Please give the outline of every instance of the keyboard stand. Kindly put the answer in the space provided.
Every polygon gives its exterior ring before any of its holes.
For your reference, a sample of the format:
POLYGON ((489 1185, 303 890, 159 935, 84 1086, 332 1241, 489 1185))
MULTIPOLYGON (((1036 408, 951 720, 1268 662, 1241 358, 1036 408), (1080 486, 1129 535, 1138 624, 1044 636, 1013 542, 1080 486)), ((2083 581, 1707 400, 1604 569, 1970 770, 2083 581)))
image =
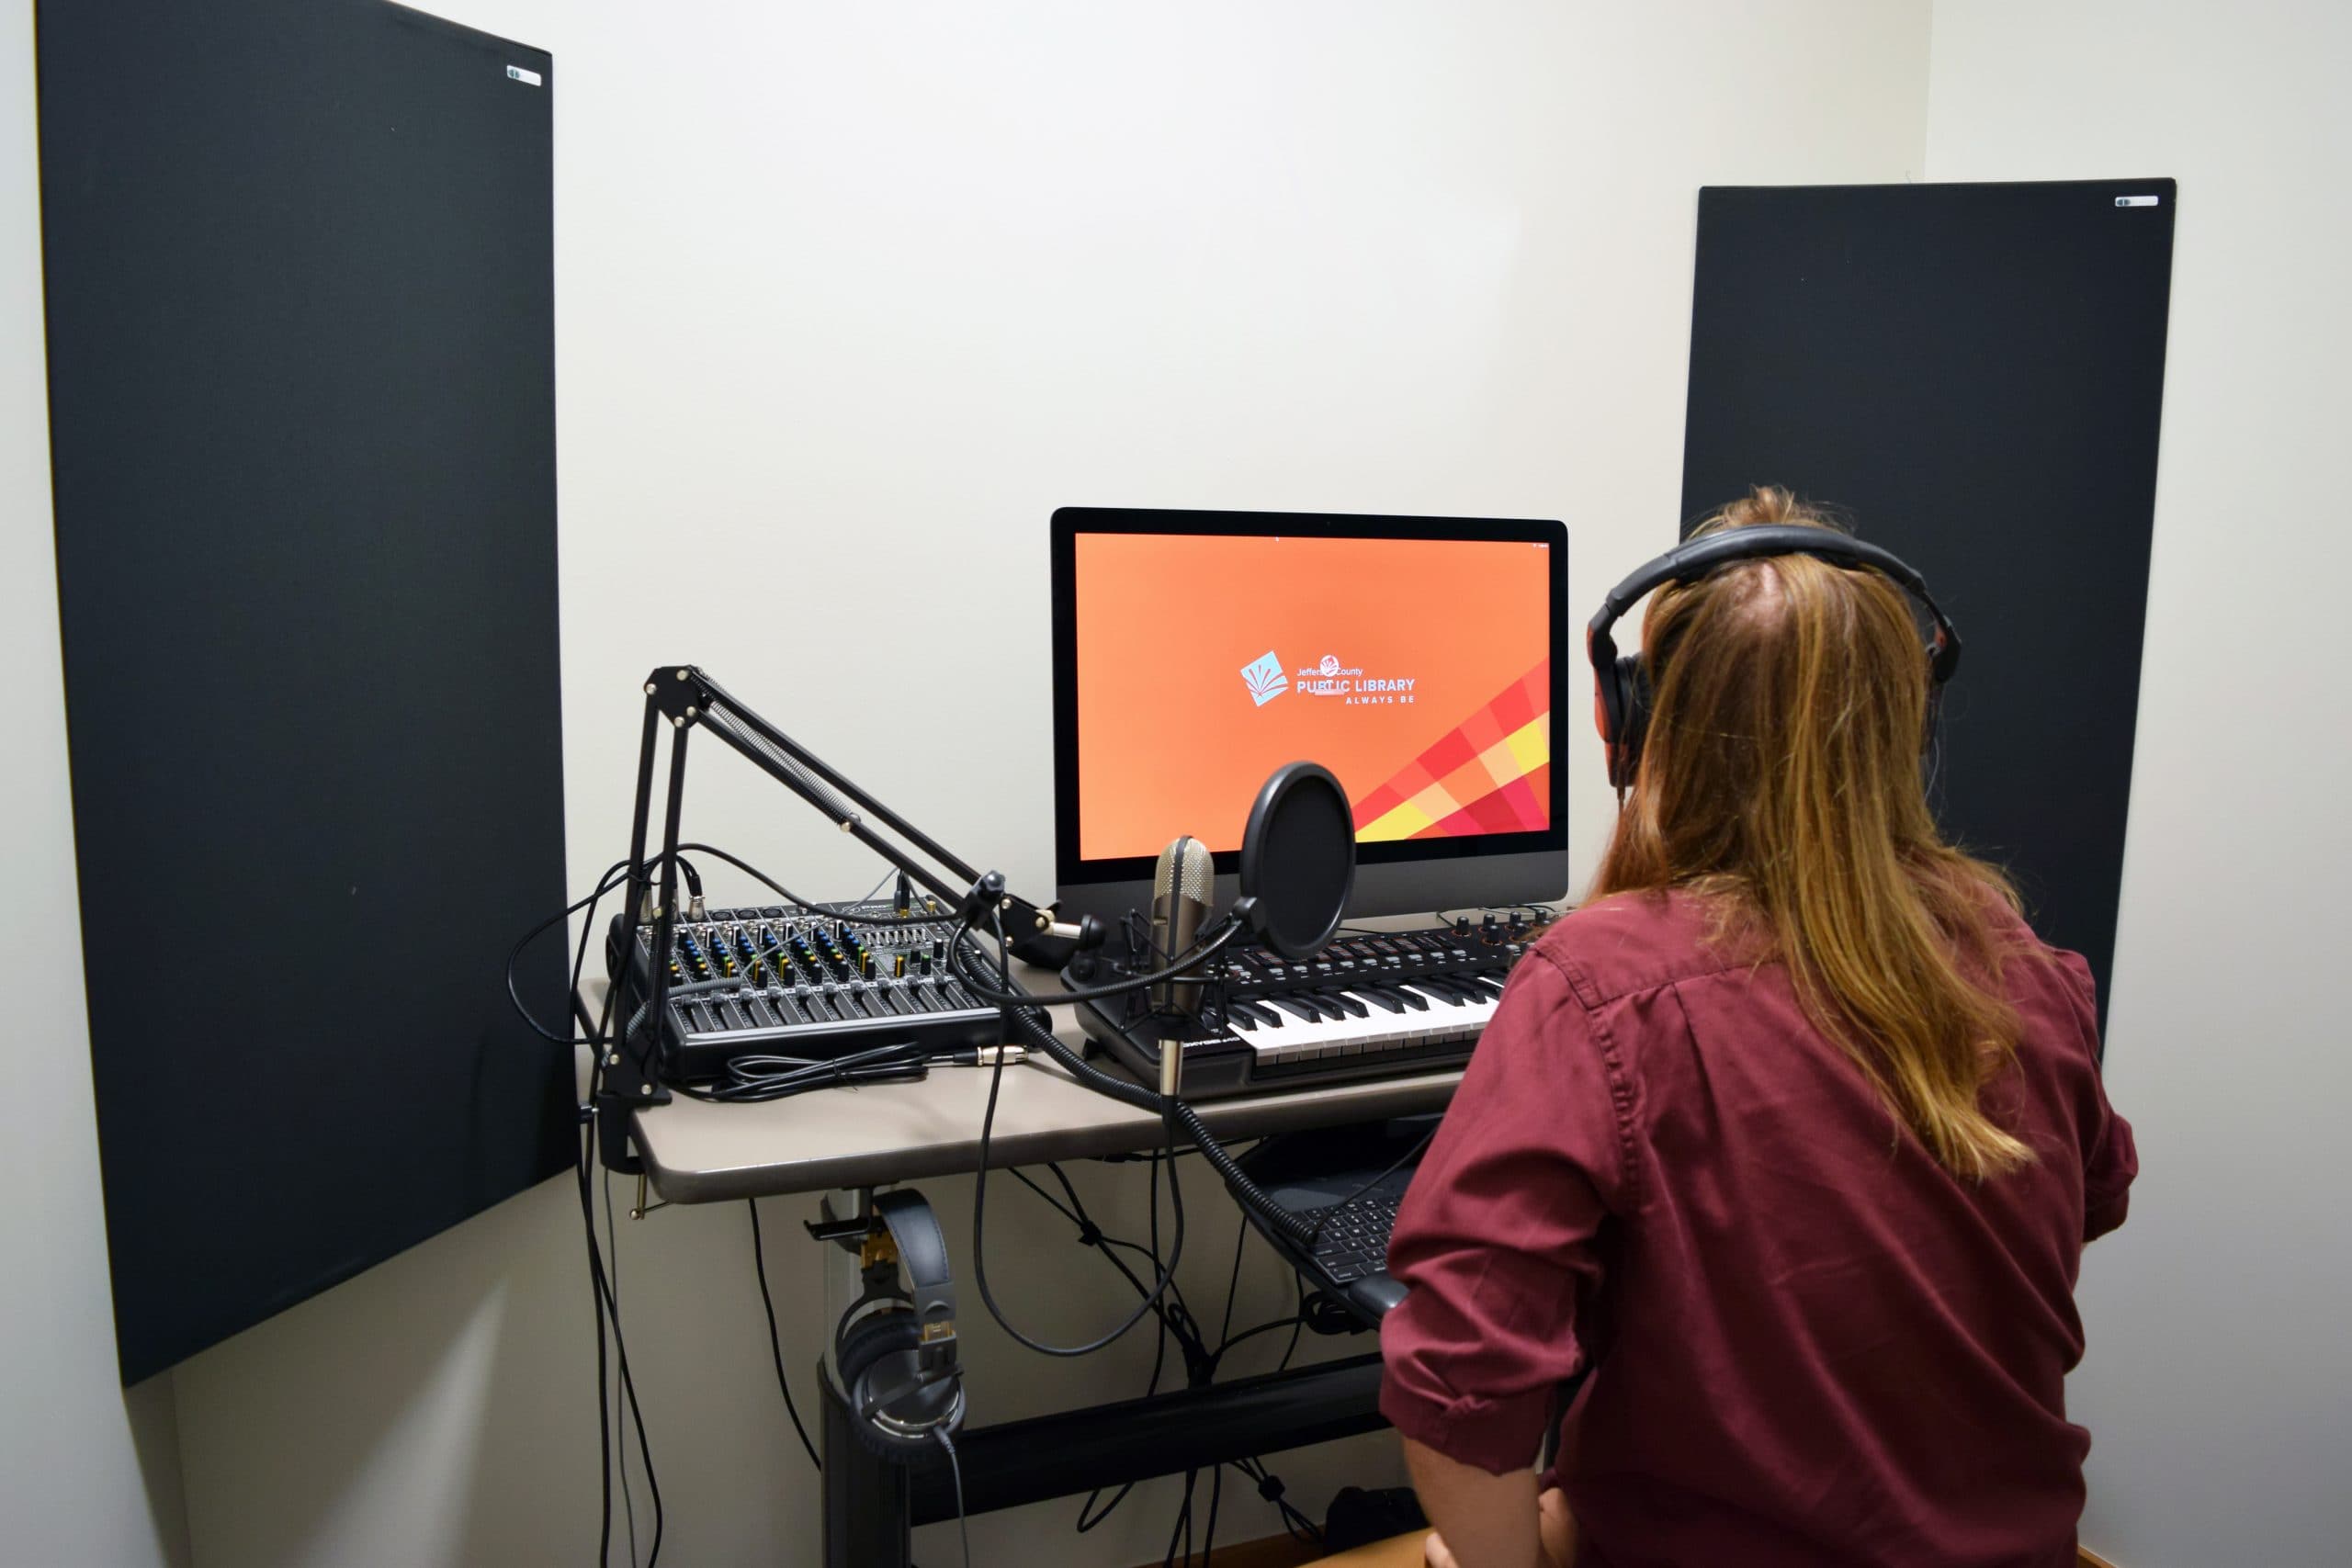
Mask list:
MULTIPOLYGON (((957 1439, 967 1514, 976 1515, 1304 1447, 1379 1429, 1386 1424, 1377 1411, 1382 1360, 1376 1352, 1343 1360, 967 1430, 957 1439)), ((847 1408, 820 1360, 824 1498, 823 1568, 909 1568, 910 1526, 952 1521, 958 1516, 950 1472, 941 1458, 903 1465, 876 1456, 854 1435, 847 1408)))
MULTIPOLYGON (((1279 1205, 1295 1213, 1310 1213, 1351 1197, 1371 1181, 1401 1191, 1419 1158, 1416 1148, 1438 1122, 1438 1113, 1391 1118, 1384 1122, 1283 1133, 1266 1139, 1241 1159, 1241 1167, 1279 1205), (1390 1172, 1401 1158, 1408 1162, 1390 1172)), ((1384 1269, 1346 1280, 1332 1277, 1308 1251, 1290 1244, 1244 1208, 1252 1225, 1306 1281, 1349 1308, 1370 1327, 1403 1299, 1403 1288, 1384 1269)))

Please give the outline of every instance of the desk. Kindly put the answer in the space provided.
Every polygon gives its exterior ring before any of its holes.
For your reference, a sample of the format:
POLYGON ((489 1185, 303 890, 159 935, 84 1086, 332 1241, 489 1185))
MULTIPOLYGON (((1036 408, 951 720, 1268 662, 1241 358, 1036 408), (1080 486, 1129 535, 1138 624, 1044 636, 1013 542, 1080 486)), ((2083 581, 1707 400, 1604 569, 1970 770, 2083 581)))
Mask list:
MULTIPOLYGON (((978 1170, 979 1134, 990 1074, 987 1068, 937 1068, 926 1081, 822 1090, 773 1102, 720 1105, 677 1096, 670 1104, 637 1111, 634 1136, 651 1185, 666 1201, 692 1203, 865 1187, 978 1170)), ((1165 1135, 1158 1116, 1084 1089, 1050 1061, 1034 1056, 1005 1068, 989 1152, 990 1169, 1160 1148, 1165 1135)), ((1461 1073, 1450 1071, 1198 1103, 1195 1108, 1218 1139, 1239 1141, 1287 1130, 1351 1123, 1440 1110, 1449 1101, 1461 1073)))
MULTIPOLYGON (((650 1184, 666 1201, 691 1203, 874 1186, 977 1171, 989 1069, 941 1068, 923 1082, 822 1090, 768 1103, 720 1105, 682 1098, 636 1112, 633 1134, 650 1184)), ((1384 1426, 1377 1413, 1377 1355, 967 1431, 959 1439, 967 1511, 985 1512, 1332 1439, 1384 1426)), ((842 1401, 820 1360, 824 1461, 824 1559, 827 1568, 907 1568, 910 1527, 956 1517, 944 1463, 905 1469, 874 1456, 856 1439, 842 1401)), ((989 1152, 989 1168, 1148 1151, 1163 1144, 1158 1117, 1087 1090, 1052 1063, 1035 1056, 1005 1069, 989 1152)), ((1442 1109, 1462 1076, 1453 1071, 1204 1102, 1195 1108, 1219 1139, 1243 1140, 1287 1130, 1359 1122, 1442 1109)), ((1075 1022, 1057 1011, 1060 1038, 1083 1047, 1075 1022)), ((1032 990, 1051 990, 1049 976, 1023 974, 1032 990)))

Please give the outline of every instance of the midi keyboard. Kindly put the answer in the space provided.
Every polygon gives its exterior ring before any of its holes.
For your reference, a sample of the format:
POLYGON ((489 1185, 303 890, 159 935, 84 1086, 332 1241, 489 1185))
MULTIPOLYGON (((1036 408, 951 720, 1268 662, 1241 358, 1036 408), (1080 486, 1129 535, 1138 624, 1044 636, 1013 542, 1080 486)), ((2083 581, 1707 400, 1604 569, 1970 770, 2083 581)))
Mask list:
MULTIPOLYGON (((1529 927, 1495 921, 1476 930, 1464 925, 1340 936, 1307 962, 1288 962, 1261 950, 1243 950, 1221 964, 1223 1019, 1213 999, 1199 1024, 1152 1016, 1136 1004, 1080 1004, 1080 1018, 1091 1039, 1142 1082, 1157 1082, 1160 1050, 1171 1041, 1182 1051, 1182 1090, 1188 1100, 1438 1070, 1464 1066, 1501 997, 1504 981, 1536 935, 1529 927)), ((1071 976, 1071 985, 1102 983, 1071 976)))

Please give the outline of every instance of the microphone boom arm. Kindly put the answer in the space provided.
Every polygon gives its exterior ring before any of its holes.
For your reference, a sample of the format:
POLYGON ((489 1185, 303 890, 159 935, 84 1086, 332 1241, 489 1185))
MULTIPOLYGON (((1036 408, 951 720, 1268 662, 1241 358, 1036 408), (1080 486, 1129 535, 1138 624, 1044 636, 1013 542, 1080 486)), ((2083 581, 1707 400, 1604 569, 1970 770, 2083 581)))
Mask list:
MULTIPOLYGON (((639 930, 650 924, 654 953, 668 952, 677 915, 676 872, 687 741, 694 728, 702 727, 899 871, 955 909, 967 926, 987 925, 991 913, 1002 921, 1010 951, 1025 961, 1058 967, 1073 949, 1100 943, 1103 929, 1091 917, 1075 927, 1056 922, 1051 909, 1006 892, 1001 873, 981 874, 892 808, 732 696, 695 665, 657 666, 644 683, 645 705, 620 951, 633 953, 639 930), (657 897, 648 856, 656 743, 664 718, 673 729, 657 897), (914 849, 874 829, 865 814, 876 818, 914 849)), ((669 1101, 655 1059, 670 989, 667 965, 651 964, 651 990, 642 1007, 623 1014, 618 1039, 605 1047, 595 1100, 600 1156, 608 1168, 637 1175, 643 1167, 628 1147, 628 1115, 638 1107, 669 1101), (633 1042, 640 1020, 652 1031, 648 1044, 633 1042)))

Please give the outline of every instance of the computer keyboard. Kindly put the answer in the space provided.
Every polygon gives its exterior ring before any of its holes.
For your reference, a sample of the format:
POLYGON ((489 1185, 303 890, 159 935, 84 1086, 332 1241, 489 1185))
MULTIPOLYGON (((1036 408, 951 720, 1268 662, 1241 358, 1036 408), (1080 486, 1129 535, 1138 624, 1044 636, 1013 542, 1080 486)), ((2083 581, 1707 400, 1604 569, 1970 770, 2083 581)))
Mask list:
POLYGON ((1344 1285, 1367 1275, 1385 1271, 1387 1247, 1402 1193, 1376 1191, 1338 1205, 1301 1213, 1317 1225, 1311 1248, 1315 1261, 1333 1282, 1344 1285))
POLYGON ((1244 1210, 1277 1251, 1298 1268, 1308 1287, 1339 1301, 1367 1323, 1375 1323, 1403 1297, 1402 1288, 1386 1273, 1386 1254, 1396 1216, 1439 1119, 1434 1113, 1274 1134, 1240 1157, 1241 1167, 1274 1208, 1309 1226, 1305 1238, 1294 1225, 1271 1224, 1254 1208, 1244 1210))

